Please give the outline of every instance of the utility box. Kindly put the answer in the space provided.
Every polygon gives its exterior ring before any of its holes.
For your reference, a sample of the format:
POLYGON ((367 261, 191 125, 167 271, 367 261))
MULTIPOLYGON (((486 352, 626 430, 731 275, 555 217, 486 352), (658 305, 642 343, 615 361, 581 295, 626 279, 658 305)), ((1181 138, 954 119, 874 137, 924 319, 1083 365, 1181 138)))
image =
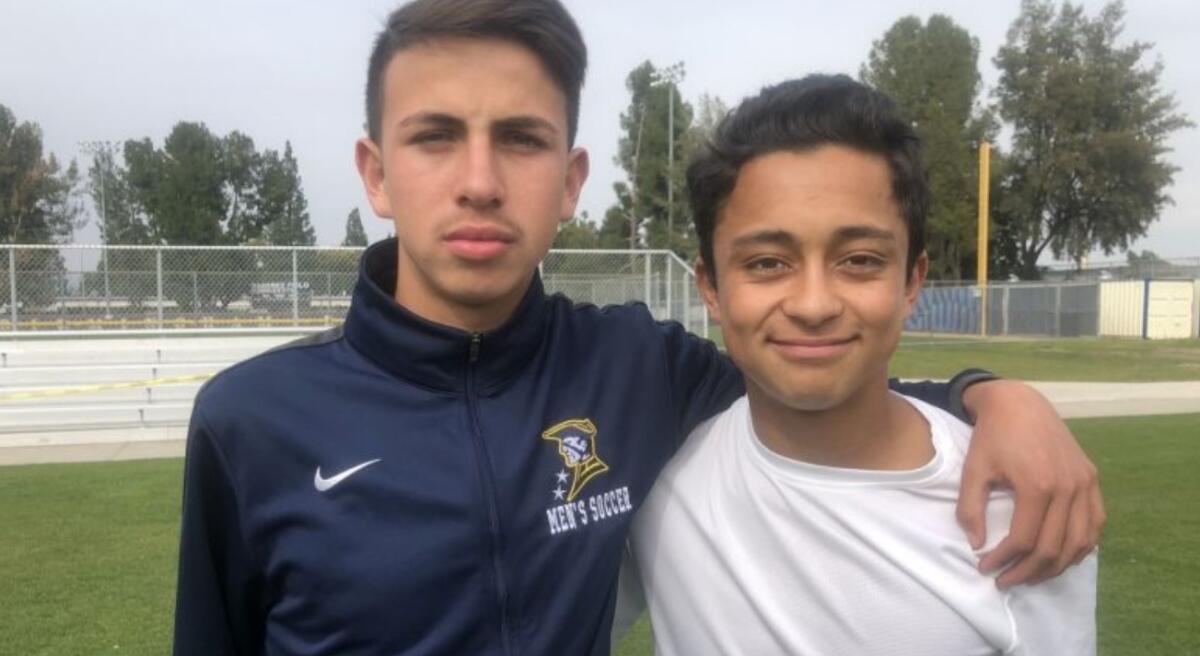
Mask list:
POLYGON ((1193 336, 1195 320, 1193 313, 1195 286, 1195 281, 1174 281, 1158 280, 1148 282, 1144 338, 1150 339, 1184 339, 1193 336))

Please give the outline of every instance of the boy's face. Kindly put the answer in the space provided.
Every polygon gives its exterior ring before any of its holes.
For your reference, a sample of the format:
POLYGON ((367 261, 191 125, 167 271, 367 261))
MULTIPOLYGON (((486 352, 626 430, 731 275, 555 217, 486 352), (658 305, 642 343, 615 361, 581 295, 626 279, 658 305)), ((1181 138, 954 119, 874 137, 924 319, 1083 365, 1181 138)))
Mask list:
POLYGON ((512 42, 489 39, 446 38, 423 42, 397 52, 384 71, 380 142, 361 139, 356 146, 356 161, 372 206, 377 215, 393 220, 400 247, 397 296, 408 308, 429 319, 473 329, 493 327, 507 318, 524 293, 535 268, 550 247, 560 222, 572 216, 589 166, 585 150, 568 147, 566 97, 531 51, 512 42), (461 326, 465 317, 483 316, 483 326, 461 326))
POLYGON ((923 253, 911 278, 906 273, 907 230, 892 193, 890 169, 883 157, 837 145, 828 145, 804 152, 778 152, 756 158, 742 167, 732 192, 718 218, 712 243, 718 284, 714 288, 704 270, 697 277, 707 305, 722 327, 726 348, 746 376, 748 389, 761 391, 779 403, 798 410, 819 411, 838 406, 867 385, 885 382, 889 359, 898 342, 904 322, 915 302, 928 264, 923 253))

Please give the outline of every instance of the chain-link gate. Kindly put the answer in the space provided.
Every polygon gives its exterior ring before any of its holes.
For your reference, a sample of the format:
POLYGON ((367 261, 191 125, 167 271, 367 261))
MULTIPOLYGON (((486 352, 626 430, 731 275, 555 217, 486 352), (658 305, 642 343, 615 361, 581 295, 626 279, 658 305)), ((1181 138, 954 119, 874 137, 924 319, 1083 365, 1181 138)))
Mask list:
MULTIPOLYGON (((221 247, 0 245, 0 332, 140 330, 158 331, 233 328, 284 328, 333 326, 344 318, 356 279, 361 248, 289 247, 221 247)), ((577 302, 599 305, 643 301, 657 318, 678 320, 697 334, 707 335, 707 315, 695 287, 690 266, 669 251, 552 250, 540 266, 547 293, 560 292, 577 302)))

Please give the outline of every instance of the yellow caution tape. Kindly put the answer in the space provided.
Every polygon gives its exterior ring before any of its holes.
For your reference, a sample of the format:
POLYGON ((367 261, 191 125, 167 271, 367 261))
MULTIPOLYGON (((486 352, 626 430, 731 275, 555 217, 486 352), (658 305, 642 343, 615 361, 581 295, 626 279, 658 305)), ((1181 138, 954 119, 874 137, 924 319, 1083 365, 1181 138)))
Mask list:
POLYGON ((0 402, 7 401, 17 401, 51 397, 74 395, 116 390, 163 386, 203 381, 213 377, 215 373, 198 374, 158 378, 133 382, 101 384, 59 388, 26 392, 0 394, 0 402))

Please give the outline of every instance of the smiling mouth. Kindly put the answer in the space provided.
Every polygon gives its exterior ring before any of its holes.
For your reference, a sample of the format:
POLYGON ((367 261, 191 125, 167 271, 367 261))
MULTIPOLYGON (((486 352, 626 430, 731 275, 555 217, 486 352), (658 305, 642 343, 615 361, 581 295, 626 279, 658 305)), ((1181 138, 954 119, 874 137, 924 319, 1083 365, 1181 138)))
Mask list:
POLYGON ((787 360, 811 363, 837 359, 849 352, 853 344, 857 339, 857 335, 843 338, 800 339, 769 339, 768 344, 787 360))
POLYGON ((468 226, 454 230, 443 238, 450 251, 455 255, 462 258, 475 261, 484 261, 496 258, 503 254, 515 244, 516 239, 512 233, 499 228, 488 226, 468 226))

